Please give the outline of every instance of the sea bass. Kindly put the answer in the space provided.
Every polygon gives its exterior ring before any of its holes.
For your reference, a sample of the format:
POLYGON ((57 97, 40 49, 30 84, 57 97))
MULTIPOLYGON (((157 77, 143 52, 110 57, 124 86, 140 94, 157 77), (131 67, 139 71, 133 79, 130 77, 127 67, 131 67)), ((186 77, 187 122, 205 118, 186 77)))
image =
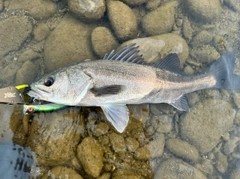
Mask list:
POLYGON ((205 71, 198 75, 187 75, 181 72, 179 68, 180 64, 177 54, 171 54, 153 64, 146 64, 139 54, 138 46, 133 45, 128 47, 125 47, 116 53, 113 51, 101 60, 93 61, 86 61, 67 67, 58 70, 43 77, 39 80, 31 84, 31 89, 27 94, 34 98, 60 104, 72 106, 100 106, 106 117, 118 132, 123 132, 128 123, 129 119, 127 104, 156 103, 167 103, 181 111, 189 111, 189 107, 186 94, 197 90, 213 88, 224 89, 240 89, 240 76, 233 74, 235 62, 235 57, 234 53, 228 53, 222 56, 218 59, 205 71))

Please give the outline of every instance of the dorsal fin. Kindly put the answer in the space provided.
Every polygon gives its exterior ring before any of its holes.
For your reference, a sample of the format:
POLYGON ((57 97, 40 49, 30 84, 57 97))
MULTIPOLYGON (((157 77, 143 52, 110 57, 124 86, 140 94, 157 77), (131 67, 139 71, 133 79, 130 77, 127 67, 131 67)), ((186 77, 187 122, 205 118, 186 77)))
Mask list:
POLYGON ((128 47, 124 47, 120 50, 118 52, 114 53, 114 50, 110 52, 112 53, 108 54, 110 55, 106 54, 103 59, 104 60, 116 60, 126 62, 141 64, 144 64, 144 61, 142 55, 137 54, 139 53, 138 46, 134 46, 136 45, 134 44, 128 47))
POLYGON ((173 53, 168 55, 167 56, 153 64, 154 67, 162 69, 176 73, 182 72, 180 70, 180 62, 177 54, 173 53))

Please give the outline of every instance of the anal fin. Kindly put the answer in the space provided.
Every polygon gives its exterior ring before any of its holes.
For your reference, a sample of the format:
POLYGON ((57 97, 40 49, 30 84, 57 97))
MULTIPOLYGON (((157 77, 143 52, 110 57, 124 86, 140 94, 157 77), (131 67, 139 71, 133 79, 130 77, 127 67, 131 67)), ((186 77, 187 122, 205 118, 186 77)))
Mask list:
POLYGON ((172 103, 171 104, 171 105, 181 111, 189 111, 189 109, 188 100, 186 95, 183 95, 181 96, 172 103))
POLYGON ((114 127, 118 132, 122 133, 125 129, 128 123, 129 119, 129 115, 127 106, 122 104, 117 104, 113 105, 109 104, 110 105, 105 105, 101 106, 102 109, 105 115, 108 120, 114 127))

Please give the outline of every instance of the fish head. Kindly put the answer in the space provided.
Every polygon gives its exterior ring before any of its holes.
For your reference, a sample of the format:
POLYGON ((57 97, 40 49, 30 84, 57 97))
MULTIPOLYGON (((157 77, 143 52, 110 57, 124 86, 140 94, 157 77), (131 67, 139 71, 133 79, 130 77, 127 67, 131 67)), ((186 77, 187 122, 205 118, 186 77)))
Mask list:
POLYGON ((64 69, 49 74, 43 77, 30 85, 30 90, 28 93, 28 95, 36 99, 41 100, 47 101, 59 104, 70 105, 75 105, 79 103, 79 102, 84 96, 91 85, 91 78, 84 73, 84 72, 80 70, 76 71, 71 69, 64 69))

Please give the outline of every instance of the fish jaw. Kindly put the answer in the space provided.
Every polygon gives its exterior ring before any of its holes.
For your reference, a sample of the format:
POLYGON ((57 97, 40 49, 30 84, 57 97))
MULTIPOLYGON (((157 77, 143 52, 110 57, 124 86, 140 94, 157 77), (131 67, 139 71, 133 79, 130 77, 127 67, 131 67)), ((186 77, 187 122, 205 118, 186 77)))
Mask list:
POLYGON ((45 87, 46 86, 40 85, 34 85, 32 86, 31 84, 30 88, 31 86, 31 90, 28 93, 28 95, 34 98, 41 100, 46 100, 46 101, 48 100, 51 95, 52 97, 52 91, 45 87))

